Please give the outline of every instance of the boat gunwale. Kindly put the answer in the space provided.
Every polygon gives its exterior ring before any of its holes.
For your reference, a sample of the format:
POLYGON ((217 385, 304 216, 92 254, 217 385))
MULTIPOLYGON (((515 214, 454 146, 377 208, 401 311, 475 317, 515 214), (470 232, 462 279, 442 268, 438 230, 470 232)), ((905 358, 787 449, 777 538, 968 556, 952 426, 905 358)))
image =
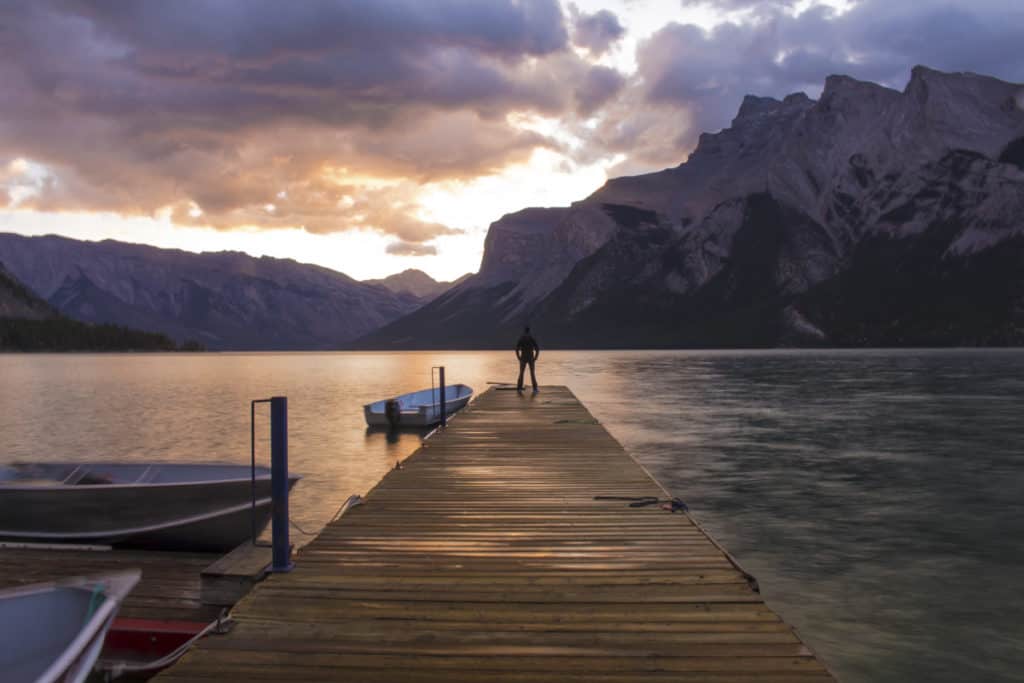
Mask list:
MULTIPOLYGON (((379 399, 363 405, 364 413, 370 414, 381 415, 385 414, 386 407, 379 411, 373 409, 373 406, 380 404, 386 405, 388 401, 423 392, 428 392, 432 395, 436 388, 428 388, 402 394, 391 398, 379 399)), ((444 405, 447 406, 459 402, 464 402, 468 403, 474 397, 475 393, 474 389, 468 385, 461 383, 447 386, 450 388, 463 387, 469 390, 466 395, 453 397, 445 400, 444 405)), ((440 405, 439 401, 430 403, 419 404, 415 410, 401 410, 400 414, 415 415, 420 414, 426 410, 434 407, 440 405)))
MULTIPOLYGON (((138 568, 98 575, 89 575, 13 588, 0 591, 0 599, 33 596, 64 589, 95 590, 96 584, 103 583, 105 600, 93 613, 72 639, 65 644, 59 655, 36 679, 36 683, 49 683, 59 681, 79 661, 89 648, 111 625, 124 599, 139 582, 142 572, 138 568)), ((95 664, 95 658, 87 670, 87 676, 95 664)))
MULTIPOLYGON (((85 484, 65 484, 57 481, 51 485, 44 485, 8 483, 18 480, 0 480, 0 493, 7 491, 43 491, 47 492, 60 491, 106 490, 132 488, 166 488, 228 484, 257 481, 272 481, 271 469, 260 465, 259 469, 264 470, 267 474, 259 474, 255 477, 249 476, 226 479, 214 479, 191 481, 107 483, 85 484)), ((204 463, 200 464, 182 463, 162 463, 162 465, 176 465, 198 467, 230 467, 251 470, 249 465, 204 463)), ((8 465, 13 467, 20 465, 62 465, 75 463, 35 463, 15 462, 8 465)), ((145 463, 92 463, 97 467, 103 467, 127 465, 141 465, 145 463)), ((289 480, 294 483, 302 479, 302 475, 289 473, 289 480)), ((91 463, 77 463, 83 465, 91 463)))
MULTIPOLYGON (((43 538, 52 540, 62 538, 79 540, 84 539, 125 538, 198 523, 238 513, 253 507, 251 500, 237 505, 187 517, 179 517, 169 521, 142 527, 123 529, 111 529, 99 531, 77 532, 36 532, 30 533, 0 529, 0 539, 8 539, 12 538, 25 539, 43 538)), ((272 504, 272 497, 258 498, 254 507, 263 509, 272 504)))

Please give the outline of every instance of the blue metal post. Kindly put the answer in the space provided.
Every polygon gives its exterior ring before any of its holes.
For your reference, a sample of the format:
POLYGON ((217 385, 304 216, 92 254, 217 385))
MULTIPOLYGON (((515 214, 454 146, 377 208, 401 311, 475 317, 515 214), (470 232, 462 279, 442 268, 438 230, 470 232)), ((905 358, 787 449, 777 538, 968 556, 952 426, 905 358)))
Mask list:
POLYGON ((439 371, 439 379, 440 421, 441 427, 446 427, 447 422, 446 407, 445 366, 440 366, 439 371))
POLYGON ((272 529, 272 572, 287 572, 293 568, 290 555, 288 497, 289 491, 288 468, 288 445, 287 398, 279 396, 270 398, 271 408, 271 457, 272 529))

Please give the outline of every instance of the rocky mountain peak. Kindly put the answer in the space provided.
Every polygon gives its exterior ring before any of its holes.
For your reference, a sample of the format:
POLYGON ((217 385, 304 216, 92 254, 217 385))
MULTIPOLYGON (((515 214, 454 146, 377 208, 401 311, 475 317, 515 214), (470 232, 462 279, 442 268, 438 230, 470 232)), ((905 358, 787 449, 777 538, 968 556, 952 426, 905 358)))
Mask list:
POLYGON ((402 287, 434 286, 438 283, 427 274, 419 269, 410 268, 397 273, 393 274, 383 278, 364 281, 373 284, 382 284, 393 289, 395 286, 402 287))
POLYGON ((856 79, 846 75, 831 75, 826 78, 824 89, 817 105, 820 110, 838 110, 847 112, 866 111, 872 114, 876 114, 883 108, 896 102, 900 96, 900 92, 875 83, 856 79))
POLYGON ((551 236, 559 222, 569 210, 565 208, 530 208, 504 215, 490 226, 485 242, 484 253, 480 269, 480 277, 495 283, 513 279, 519 280, 522 275, 546 260, 550 245, 551 236))
POLYGON ((780 100, 770 97, 764 97, 746 94, 736 116, 731 123, 731 128, 739 129, 762 125, 770 125, 775 118, 794 115, 809 109, 815 102, 803 93, 793 93, 780 100))
POLYGON ((430 300, 438 296, 463 280, 467 275, 451 282, 437 281, 421 270, 411 268, 384 278, 364 281, 364 284, 378 285, 398 294, 408 294, 424 300, 430 300))
POLYGON ((1008 136, 1018 137, 1024 133, 1024 107, 1019 105, 1024 99, 1024 86, 969 72, 946 73, 922 66, 913 69, 911 78, 904 92, 908 115, 913 117, 917 128, 925 132, 932 143, 942 145, 947 149, 966 149, 976 151, 990 157, 997 157, 1005 145, 1008 136))
POLYGON ((737 114, 733 121, 732 125, 736 125, 743 120, 749 118, 763 114, 772 112, 783 104, 782 102, 772 97, 764 97, 748 94, 744 98, 737 114))
POLYGON ((908 90, 931 85, 936 85, 953 88, 960 87, 974 87, 970 84, 988 83, 989 85, 1004 83, 996 78, 970 72, 945 72, 920 64, 914 66, 911 70, 911 77, 908 83, 908 90))
POLYGON ((665 345, 772 344, 791 338, 811 338, 814 343, 904 343, 937 340, 1024 339, 1024 319, 1013 318, 1024 306, 990 270, 1024 292, 1020 266, 1024 244, 1024 86, 974 74, 945 73, 918 66, 903 91, 841 75, 830 75, 817 102, 798 92, 783 98, 747 96, 729 128, 701 135, 696 150, 679 166, 650 174, 613 179, 589 197, 564 209, 534 209, 507 215, 490 227, 480 274, 430 306, 381 332, 380 340, 430 338, 432 320, 444 320, 434 339, 463 344, 460 334, 486 338, 479 321, 488 321, 489 344, 513 332, 516 322, 529 317, 547 335, 571 344, 665 345), (999 320, 980 321, 975 312, 995 310, 985 299, 1000 300, 999 320), (891 312, 880 313, 896 291, 902 296, 891 312), (952 298, 933 301, 940 289, 952 298))

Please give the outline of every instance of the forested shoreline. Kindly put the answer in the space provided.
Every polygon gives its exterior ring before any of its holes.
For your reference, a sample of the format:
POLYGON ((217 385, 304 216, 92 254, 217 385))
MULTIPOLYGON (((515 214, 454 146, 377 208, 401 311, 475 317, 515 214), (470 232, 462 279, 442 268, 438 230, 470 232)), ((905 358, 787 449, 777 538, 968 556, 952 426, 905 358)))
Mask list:
POLYGON ((125 351, 198 351, 205 349, 195 341, 188 341, 179 346, 166 335, 136 330, 112 324, 88 324, 62 317, 52 317, 40 319, 12 318, 0 318, 0 351, 29 352, 61 352, 84 351, 102 352, 125 351))

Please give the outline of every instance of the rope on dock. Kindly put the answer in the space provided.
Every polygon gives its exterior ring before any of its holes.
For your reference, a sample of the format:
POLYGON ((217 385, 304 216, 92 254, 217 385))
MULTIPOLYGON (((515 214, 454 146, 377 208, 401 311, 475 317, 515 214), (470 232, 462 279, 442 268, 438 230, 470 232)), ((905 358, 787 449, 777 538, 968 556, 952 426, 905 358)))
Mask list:
POLYGON ((314 536, 318 535, 318 532, 309 532, 305 530, 297 523, 293 520, 290 519, 289 522, 291 527, 292 527, 301 534, 307 536, 314 536))
MULTIPOLYGON (((701 524, 698 518, 688 511, 683 512, 696 527, 726 558, 734 568, 742 574, 750 587, 756 593, 760 593, 759 583, 756 577, 744 569, 737 559, 708 532, 701 524)), ((630 452, 623 449, 628 458, 634 462, 668 497, 672 495, 665 486, 653 476, 647 468, 630 452)))
POLYGON ((663 509, 672 513, 679 512, 688 512, 688 507, 682 500, 677 497, 673 497, 668 499, 662 499, 652 496, 633 497, 625 496, 615 496, 599 495, 594 497, 594 500, 617 501, 630 501, 628 507, 633 508, 648 507, 654 505, 658 505, 663 509))
POLYGON ((329 521, 334 522, 346 513, 350 508, 363 504, 363 500, 361 496, 356 494, 349 497, 338 509, 329 521))

